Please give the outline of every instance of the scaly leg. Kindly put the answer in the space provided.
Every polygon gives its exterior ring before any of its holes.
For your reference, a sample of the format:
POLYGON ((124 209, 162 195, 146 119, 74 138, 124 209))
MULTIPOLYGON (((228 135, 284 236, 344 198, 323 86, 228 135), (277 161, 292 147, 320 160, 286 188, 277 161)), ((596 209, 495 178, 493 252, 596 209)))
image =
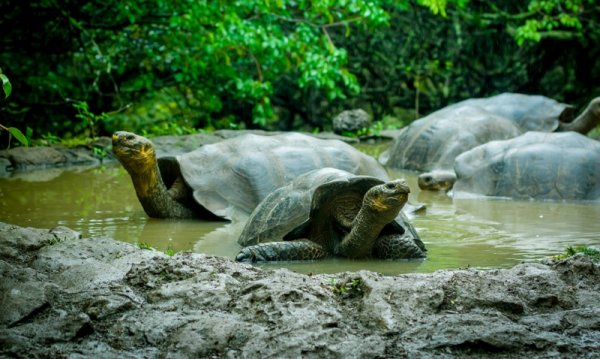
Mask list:
POLYGON ((236 261, 241 262, 255 262, 278 261, 305 260, 312 260, 321 259, 327 256, 328 254, 323 247, 311 241, 305 239, 281 242, 271 242, 254 245, 243 248, 236 257, 236 261))

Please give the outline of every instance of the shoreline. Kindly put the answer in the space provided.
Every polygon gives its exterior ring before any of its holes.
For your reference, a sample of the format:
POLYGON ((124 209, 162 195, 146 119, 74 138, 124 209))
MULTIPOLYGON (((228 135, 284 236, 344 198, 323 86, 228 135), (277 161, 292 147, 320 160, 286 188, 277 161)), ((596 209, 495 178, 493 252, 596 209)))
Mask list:
POLYGON ((373 357, 458 358, 567 357, 598 358, 600 341, 600 267, 587 256, 577 255, 565 259, 523 263, 507 269, 474 269, 440 270, 432 273, 386 276, 364 270, 330 275, 303 275, 285 269, 271 270, 199 253, 179 253, 170 257, 161 252, 146 250, 105 237, 85 238, 65 227, 49 229, 26 228, 0 223, 0 269, 2 273, 0 317, 0 354, 12 357, 101 357, 110 358, 208 357, 373 357))

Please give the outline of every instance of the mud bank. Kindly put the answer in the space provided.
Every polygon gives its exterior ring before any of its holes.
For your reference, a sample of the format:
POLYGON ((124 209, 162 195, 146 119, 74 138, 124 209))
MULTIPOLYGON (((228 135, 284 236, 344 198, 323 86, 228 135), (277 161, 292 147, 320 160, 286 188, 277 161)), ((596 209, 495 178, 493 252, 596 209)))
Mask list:
POLYGON ((386 276, 366 271, 329 275, 303 275, 284 270, 263 270, 223 258, 191 253, 180 253, 170 257, 160 252, 143 249, 107 238, 83 238, 68 228, 40 229, 26 228, 0 223, 0 356, 23 357, 184 358, 189 357, 272 358, 427 358, 600 357, 600 272, 598 264, 581 255, 564 260, 521 264, 509 269, 489 270, 446 270, 433 273, 386 276))

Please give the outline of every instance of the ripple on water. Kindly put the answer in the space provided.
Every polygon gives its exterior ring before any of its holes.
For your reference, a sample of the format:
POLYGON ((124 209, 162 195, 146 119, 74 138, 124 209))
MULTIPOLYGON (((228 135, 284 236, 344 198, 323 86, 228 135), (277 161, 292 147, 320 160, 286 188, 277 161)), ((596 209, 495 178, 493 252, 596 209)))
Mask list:
MULTIPOLYGON (((507 267, 524 260, 547 257, 563 251, 567 246, 588 245, 600 245, 600 204, 580 202, 538 202, 485 199, 452 199, 443 193, 419 192, 414 173, 391 172, 391 177, 405 177, 411 187, 411 202, 427 204, 426 213, 412 216, 412 221, 428 247, 428 259, 418 261, 397 261, 329 259, 324 261, 301 263, 284 263, 261 265, 268 268, 284 267, 306 273, 321 273, 368 269, 387 274, 414 272, 428 272, 444 268, 482 267, 507 267)), ((162 251, 170 248, 176 251, 189 250, 234 258, 241 247, 235 242, 242 227, 222 222, 208 222, 189 220, 163 220, 149 219, 140 206, 128 175, 121 167, 116 165, 90 169, 43 172, 0 179, 0 220, 18 225, 45 228, 64 225, 80 232, 85 236, 105 236, 131 243, 144 243, 162 251)))

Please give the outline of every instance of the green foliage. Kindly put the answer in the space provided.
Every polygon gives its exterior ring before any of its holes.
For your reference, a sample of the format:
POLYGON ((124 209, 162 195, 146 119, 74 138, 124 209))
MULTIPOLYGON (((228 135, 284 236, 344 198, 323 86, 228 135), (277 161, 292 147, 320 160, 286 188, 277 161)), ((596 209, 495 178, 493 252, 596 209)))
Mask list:
POLYGON ((343 282, 338 282, 335 278, 331 278, 329 286, 333 293, 342 296, 346 298, 351 297, 358 297, 364 295, 364 284, 361 278, 356 278, 343 282))
POLYGON ((439 14, 445 17, 447 16, 446 11, 446 0, 418 0, 419 3, 429 8, 433 14, 439 14))
POLYGON ((591 247, 579 246, 575 247, 569 246, 565 251, 565 253, 557 255, 552 258, 557 260, 566 258, 574 255, 578 253, 582 253, 592 258, 593 260, 600 261, 600 250, 591 247))
POLYGON ((532 0, 529 4, 525 23, 520 26, 516 29, 515 38, 519 45, 523 45, 527 41, 539 42, 543 37, 551 37, 561 39, 568 39, 576 37, 583 37, 583 26, 582 21, 589 22, 589 17, 585 15, 597 11, 595 0, 532 0))
POLYGON ((152 246, 145 242, 141 241, 137 243, 138 248, 145 250, 155 250, 152 246))
POLYGON ((0 79, 2 82, 2 88, 4 93, 5 99, 9 97, 12 91, 12 86, 7 76, 3 74, 2 73, 0 68, 0 79))
POLYGON ((7 22, 0 40, 0 66, 10 66, 11 73, 2 76, 2 121, 16 128, 33 127, 36 135, 60 133, 65 138, 92 137, 123 129, 148 134, 181 134, 223 128, 307 129, 327 129, 332 118, 345 108, 366 108, 377 121, 387 116, 400 118, 403 124, 445 105, 469 97, 485 96, 505 91, 539 93, 580 106, 599 94, 600 70, 598 63, 599 7, 591 0, 531 0, 527 2, 463 0, 301 0, 290 2, 277 0, 173 1, 158 0, 153 2, 80 0, 19 2, 7 0, 3 13, 7 22), (13 91, 8 78, 20 80, 13 91))
MULTIPOLYGON (((154 251, 157 249, 145 242, 141 241, 137 243, 138 248, 145 250, 149 250, 154 251)), ((168 256, 173 256, 177 253, 170 243, 169 243, 167 247, 164 251, 164 253, 168 256)))
POLYGON ((199 121, 206 125, 202 126, 208 129, 221 125, 221 120, 214 120, 209 116, 195 110, 198 106, 213 106, 209 103, 201 103, 195 100, 197 93, 189 89, 181 89, 173 87, 167 87, 151 93, 138 100, 135 105, 126 106, 120 111, 109 113, 106 119, 102 121, 101 126, 108 134, 119 130, 123 130, 151 135, 178 135, 199 132, 195 125, 199 121))
POLYGON ((330 32, 337 27, 349 28, 352 23, 360 23, 369 26, 384 25, 388 20, 384 10, 367 1, 309 1, 303 0, 293 5, 266 1, 212 2, 190 6, 180 10, 189 14, 189 18, 184 15, 170 20, 170 29, 187 36, 183 42, 192 44, 193 52, 180 52, 176 60, 181 82, 190 85, 209 74, 218 74, 218 85, 209 89, 213 96, 220 99, 220 106, 214 108, 230 107, 223 95, 230 96, 238 102, 235 106, 245 108, 250 117, 245 121, 249 125, 266 126, 276 119, 271 100, 274 94, 274 83, 287 73, 295 77, 297 86, 301 89, 313 89, 322 91, 328 100, 345 98, 347 93, 355 93, 359 90, 356 79, 345 67, 347 63, 347 53, 332 42, 330 32), (204 58, 200 66, 190 68, 182 64, 193 64, 189 56, 204 58), (221 17, 214 14, 226 14, 221 17), (189 33, 193 34, 188 40, 189 33))
MULTIPOLYGON (((18 128, 14 127, 7 127, 1 124, 0 125, 0 130, 6 130, 9 134, 8 147, 10 147, 10 139, 13 137, 23 145, 28 146, 29 142, 27 138, 18 128)), ((12 86, 7 76, 3 74, 0 68, 0 79, 2 82, 2 91, 3 89, 5 100, 9 97, 12 91, 12 86)))
POLYGON ((348 137, 353 137, 351 138, 358 137, 364 137, 369 135, 370 133, 370 129, 365 127, 355 131, 344 131, 340 134, 343 136, 348 137))
POLYGON ((154 124, 148 129, 145 128, 141 130, 141 134, 148 137, 167 135, 181 135, 192 134, 202 132, 200 130, 190 127, 180 125, 177 123, 167 122, 163 122, 158 124, 154 124))
POLYGON ((404 119, 395 116, 387 115, 380 120, 382 129, 392 130, 399 129, 403 127, 413 119, 415 118, 414 113, 409 112, 409 114, 404 114, 404 119))
POLYGON ((107 149, 96 144, 94 138, 85 137, 65 138, 61 138, 55 135, 50 133, 42 134, 39 139, 32 141, 32 145, 41 146, 48 146, 56 144, 71 148, 78 147, 84 147, 89 148, 92 154, 101 159, 107 157, 108 155, 107 149))
POLYGON ((80 120, 83 127, 89 129, 89 135, 92 139, 96 138, 97 130, 96 128, 98 123, 104 121, 108 116, 104 113, 99 115, 92 113, 89 109, 89 105, 84 101, 76 101, 71 104, 77 111, 76 118, 80 120))
POLYGON ((588 134, 588 136, 597 140, 600 140, 600 126, 597 126, 597 127, 591 130, 588 134))
MULTIPOLYGON (((343 86, 348 87, 347 91, 357 91, 357 85, 354 76, 344 69, 347 60, 345 51, 334 46, 328 34, 329 29, 358 22, 375 26, 386 22, 385 13, 371 2, 363 1, 300 1, 293 5, 275 2, 255 0, 249 1, 173 3, 163 2, 158 4, 161 12, 169 14, 164 20, 145 27, 146 8, 135 12, 121 8, 127 15, 129 24, 125 30, 123 41, 139 43, 149 55, 139 59, 145 67, 141 71, 153 69, 170 74, 170 78, 158 79, 162 82, 167 80, 180 88, 197 88, 200 84, 203 91, 196 100, 204 107, 200 111, 215 115, 232 107, 245 109, 247 124, 265 126, 276 118, 272 107, 273 83, 286 73, 295 73, 299 87, 322 89, 330 100, 345 97, 343 86), (148 39, 158 45, 145 44, 143 39, 148 39)), ((127 89, 136 90, 150 89, 157 81, 155 72, 153 81, 131 82, 126 85, 127 89)), ((119 53, 113 53, 113 59, 106 59, 110 63, 122 63, 119 53)))
MULTIPOLYGON (((129 105, 133 108, 141 101, 168 87, 183 100, 171 113, 183 108, 185 119, 181 125, 195 128, 244 127, 274 127, 281 116, 274 108, 274 99, 288 101, 282 94, 282 85, 290 81, 300 93, 317 93, 328 101, 343 100, 361 91, 356 76, 348 70, 348 52, 333 41, 334 34, 341 32, 348 36, 353 32, 375 29, 388 24, 389 18, 380 1, 354 0, 301 0, 293 3, 267 0, 181 2, 89 1, 68 0, 64 2, 34 1, 11 12, 9 16, 15 23, 34 14, 39 18, 28 19, 37 26, 33 29, 14 28, 1 39, 4 51, 0 56, 0 62, 9 61, 20 64, 16 69, 25 79, 23 87, 36 94, 31 99, 36 103, 68 103, 70 98, 86 98, 87 108, 77 101, 74 116, 85 125, 72 124, 68 108, 24 107, 24 97, 14 103, 22 112, 21 120, 52 117, 53 121, 36 123, 37 133, 60 132, 72 137, 102 129, 98 122, 110 124, 112 115, 102 118, 93 117, 94 113, 106 114, 129 105), (24 57, 12 47, 16 38, 32 47, 34 56, 24 57), (54 56, 47 56, 42 44, 57 44, 51 49, 54 56), (55 116, 43 116, 48 111, 55 116)), ((144 122, 153 122, 153 118, 146 118, 144 122)))
MULTIPOLYGON (((6 130, 9 134, 12 138, 13 137, 22 144, 26 146, 28 146, 28 141, 24 134, 18 128, 12 127, 6 127, 0 124, 0 129, 2 130, 6 130)), ((10 146, 10 138, 9 140, 9 148, 10 146)))
POLYGON ((169 244, 165 250, 165 254, 168 256, 174 256, 176 252, 175 251, 171 244, 169 244))
POLYGON ((92 146, 91 150, 92 154, 101 159, 106 158, 108 155, 108 153, 106 149, 105 148, 96 146, 92 146))
POLYGON ((58 143, 62 140, 57 136, 50 133, 45 133, 47 134, 42 134, 40 140, 34 142, 34 144, 39 145, 50 145, 58 143))
POLYGON ((353 132, 349 131, 345 131, 341 133, 342 136, 351 137, 353 138, 358 137, 358 138, 363 137, 373 136, 377 137, 380 136, 381 132, 384 128, 384 124, 380 121, 376 121, 369 127, 362 128, 357 131, 353 132))

